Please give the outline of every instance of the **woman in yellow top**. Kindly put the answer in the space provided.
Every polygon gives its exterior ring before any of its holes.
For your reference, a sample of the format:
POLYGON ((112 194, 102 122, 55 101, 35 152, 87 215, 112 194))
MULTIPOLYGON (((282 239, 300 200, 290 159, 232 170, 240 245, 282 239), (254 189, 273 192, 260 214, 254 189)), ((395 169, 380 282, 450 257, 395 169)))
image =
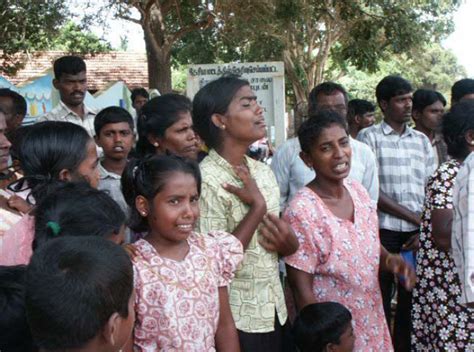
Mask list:
POLYGON ((232 76, 225 76, 209 83, 196 94, 193 104, 193 122, 196 131, 210 149, 209 154, 200 164, 202 176, 202 189, 200 201, 201 214, 198 231, 222 230, 233 233, 242 243, 245 249, 244 260, 230 286, 230 305, 238 332, 242 351, 284 351, 283 342, 290 340, 283 337, 286 330, 287 314, 282 287, 279 278, 278 255, 285 256, 295 252, 298 247, 298 241, 289 226, 278 218, 279 204, 279 189, 271 169, 266 165, 246 156, 246 152, 251 144, 265 136, 266 127, 262 109, 259 105, 248 81, 232 76))

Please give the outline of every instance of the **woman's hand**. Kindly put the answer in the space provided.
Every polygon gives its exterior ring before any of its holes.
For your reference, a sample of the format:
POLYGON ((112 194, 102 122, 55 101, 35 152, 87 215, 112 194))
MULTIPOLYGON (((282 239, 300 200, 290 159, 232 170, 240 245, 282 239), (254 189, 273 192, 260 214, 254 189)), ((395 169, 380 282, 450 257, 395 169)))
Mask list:
POLYGON ((387 270, 391 272, 400 278, 403 278, 403 285, 408 291, 412 290, 416 282, 416 274, 414 270, 411 265, 404 260, 401 255, 388 254, 385 261, 387 270))
POLYGON ((8 206, 13 209, 18 211, 21 213, 27 213, 31 210, 33 206, 27 202, 27 201, 20 197, 16 195, 12 195, 7 201, 8 206))
POLYGON ((129 256, 131 260, 137 256, 139 252, 137 248, 132 244, 124 244, 122 246, 129 256))
POLYGON ((408 251, 412 251, 416 252, 419 248, 419 235, 418 233, 413 235, 403 244, 402 249, 403 250, 408 251))
POLYGON ((299 246, 299 242, 290 225, 283 220, 272 214, 267 214, 264 218, 260 231, 261 237, 258 242, 268 251, 274 251, 283 256, 287 256, 295 253, 299 246))
POLYGON ((234 171, 244 184, 242 188, 237 187, 226 183, 222 185, 225 190, 235 195, 244 203, 252 207, 258 207, 261 212, 266 213, 266 204, 265 200, 258 187, 255 181, 251 176, 247 168, 243 166, 237 166, 239 167, 234 167, 234 171))

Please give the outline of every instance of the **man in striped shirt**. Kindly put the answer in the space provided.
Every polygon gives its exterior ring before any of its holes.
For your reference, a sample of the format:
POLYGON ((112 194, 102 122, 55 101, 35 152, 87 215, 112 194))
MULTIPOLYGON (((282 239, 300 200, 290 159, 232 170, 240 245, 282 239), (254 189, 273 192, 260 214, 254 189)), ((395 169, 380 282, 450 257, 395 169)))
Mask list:
MULTIPOLYGON (((384 117, 382 122, 367 128, 359 132, 358 139, 371 147, 376 156, 378 168, 380 189, 378 207, 381 243, 389 252, 398 253, 402 250, 416 250, 418 243, 418 237, 420 222, 420 217, 425 195, 425 183, 436 167, 432 148, 428 138, 423 134, 409 127, 407 123, 411 120, 412 106, 412 88, 409 82, 398 76, 387 76, 376 86, 376 97, 384 117)), ((394 342, 396 351, 409 351, 410 345, 410 325, 411 294, 398 284, 398 302, 395 317, 394 342)), ((391 317, 391 298, 395 282, 393 275, 383 272, 380 276, 380 283, 386 317, 390 327, 391 317)))

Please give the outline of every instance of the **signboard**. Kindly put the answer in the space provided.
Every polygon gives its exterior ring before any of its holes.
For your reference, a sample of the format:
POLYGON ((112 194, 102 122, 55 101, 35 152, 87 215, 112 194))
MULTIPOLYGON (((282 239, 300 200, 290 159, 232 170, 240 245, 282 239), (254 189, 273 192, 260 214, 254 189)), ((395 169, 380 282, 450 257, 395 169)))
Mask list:
POLYGON ((283 62, 266 62, 264 63, 247 63, 225 64, 214 64, 192 65, 188 66, 187 85, 187 96, 192 99, 199 89, 207 83, 220 77, 224 74, 236 74, 249 81, 251 88, 257 96, 257 100, 259 104, 264 110, 264 114, 268 130, 268 136, 276 147, 286 140, 285 103, 284 66, 283 62))

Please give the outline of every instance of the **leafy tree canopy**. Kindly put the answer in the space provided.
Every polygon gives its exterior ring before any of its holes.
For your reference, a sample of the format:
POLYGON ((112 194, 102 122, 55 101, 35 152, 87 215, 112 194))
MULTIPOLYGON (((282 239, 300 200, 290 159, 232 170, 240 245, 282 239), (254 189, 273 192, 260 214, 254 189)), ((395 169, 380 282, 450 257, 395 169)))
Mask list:
POLYGON ((368 72, 376 72, 379 68, 380 63, 389 60, 394 55, 409 54, 412 49, 422 44, 437 43, 453 30, 452 15, 460 3, 456 0, 425 0, 415 1, 357 0, 340 1, 336 0, 317 1, 313 0, 257 0, 222 0, 217 2, 214 10, 217 17, 215 26, 206 32, 190 33, 182 39, 181 45, 176 47, 176 60, 181 63, 200 63, 222 61, 257 61, 277 59, 284 61, 286 73, 297 102, 305 101, 310 89, 325 79, 329 61, 343 73, 350 66, 368 72))
POLYGON ((328 79, 336 80, 345 86, 352 98, 358 98, 375 102, 375 87, 382 78, 390 74, 399 74, 410 81, 415 89, 422 88, 433 89, 441 92, 449 102, 450 98, 450 88, 455 81, 466 76, 466 72, 463 66, 459 65, 456 56, 449 50, 444 48, 438 44, 431 44, 422 47, 413 52, 390 56, 388 59, 380 61, 378 65, 379 69, 371 73, 358 70, 353 66, 348 66, 344 72, 336 69, 329 70, 326 72, 328 79))
POLYGON ((11 74, 15 72, 23 65, 23 58, 16 53, 27 53, 35 49, 39 49, 48 48, 50 38, 57 34, 59 27, 63 24, 67 11, 65 2, 61 0, 37 0, 33 1, 25 0, 3 0, 0 12, 0 44, 1 56, 3 63, 0 68, 0 72, 11 74))
POLYGON ((109 43, 90 32, 85 31, 78 25, 71 21, 70 21, 60 28, 58 35, 54 37, 48 44, 46 48, 50 50, 59 50, 74 53, 93 54, 103 52, 107 52, 112 50, 110 43, 109 43))

